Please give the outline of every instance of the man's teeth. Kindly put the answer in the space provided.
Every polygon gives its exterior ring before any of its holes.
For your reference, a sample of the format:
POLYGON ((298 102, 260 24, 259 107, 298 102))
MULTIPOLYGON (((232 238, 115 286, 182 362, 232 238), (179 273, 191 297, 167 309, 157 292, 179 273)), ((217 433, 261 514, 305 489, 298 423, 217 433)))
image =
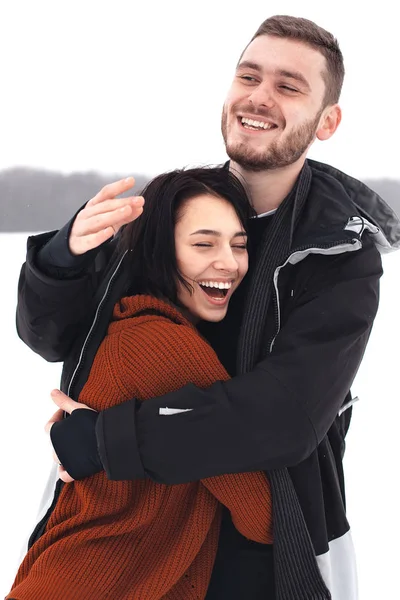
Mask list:
POLYGON ((265 130, 274 128, 275 126, 274 124, 270 123, 266 123, 261 121, 257 121, 250 119, 242 117, 241 121, 243 125, 247 125, 253 128, 260 128, 265 130))
POLYGON ((232 285, 232 282, 227 282, 199 281, 198 284, 207 287, 213 287, 221 289, 230 289, 232 285))

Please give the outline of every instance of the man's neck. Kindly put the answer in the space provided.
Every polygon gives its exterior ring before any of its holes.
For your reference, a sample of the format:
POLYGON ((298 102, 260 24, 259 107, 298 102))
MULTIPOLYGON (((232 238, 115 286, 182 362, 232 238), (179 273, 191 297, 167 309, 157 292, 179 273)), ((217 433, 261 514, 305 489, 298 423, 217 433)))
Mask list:
POLYGON ((230 170, 244 179, 246 183, 246 187, 252 204, 257 214, 262 214, 277 208, 283 201, 295 185, 296 180, 304 164, 305 160, 303 156, 300 160, 293 164, 279 169, 272 169, 258 172, 254 172, 246 170, 234 161, 230 161, 230 170))

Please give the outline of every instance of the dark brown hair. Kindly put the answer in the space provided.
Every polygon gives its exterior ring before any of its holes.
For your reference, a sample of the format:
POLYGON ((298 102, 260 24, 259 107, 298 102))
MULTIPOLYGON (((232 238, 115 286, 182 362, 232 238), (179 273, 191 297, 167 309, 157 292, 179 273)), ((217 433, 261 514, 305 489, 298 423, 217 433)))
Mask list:
POLYGON ((342 53, 337 40, 331 33, 317 25, 312 21, 304 18, 282 15, 276 15, 265 20, 260 26, 249 43, 261 35, 267 35, 300 41, 317 50, 325 57, 326 63, 326 68, 322 74, 325 84, 325 94, 322 109, 329 105, 336 104, 339 100, 345 73, 342 53))
POLYGON ((166 298, 177 305, 177 282, 179 281, 191 291, 191 287, 182 276, 178 269, 175 250, 175 225, 186 202, 192 198, 202 194, 208 194, 224 199, 233 207, 240 222, 246 231, 248 219, 255 215, 241 181, 225 167, 205 167, 199 168, 181 169, 162 174, 156 177, 146 185, 142 192, 145 202, 143 214, 139 218, 125 226, 121 231, 119 246, 121 252, 128 252, 125 258, 125 266, 130 274, 132 281, 128 284, 127 293, 147 293, 160 298, 166 298))

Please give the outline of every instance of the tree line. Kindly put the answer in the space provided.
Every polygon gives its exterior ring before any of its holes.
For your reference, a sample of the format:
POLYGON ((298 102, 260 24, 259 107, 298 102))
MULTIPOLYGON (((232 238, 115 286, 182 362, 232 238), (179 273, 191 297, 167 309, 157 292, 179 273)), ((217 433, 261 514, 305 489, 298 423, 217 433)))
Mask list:
MULTIPOLYGON (((105 175, 94 172, 65 174, 55 172, 25 168, 13 168, 0 172, 0 232, 37 232, 58 229, 70 219, 88 199, 92 197, 107 183, 122 178, 122 175, 105 175)), ((364 182, 375 191, 400 215, 400 181, 391 179, 365 179, 364 182)), ((135 176, 136 182, 134 193, 139 195, 150 176, 140 175, 135 176)))

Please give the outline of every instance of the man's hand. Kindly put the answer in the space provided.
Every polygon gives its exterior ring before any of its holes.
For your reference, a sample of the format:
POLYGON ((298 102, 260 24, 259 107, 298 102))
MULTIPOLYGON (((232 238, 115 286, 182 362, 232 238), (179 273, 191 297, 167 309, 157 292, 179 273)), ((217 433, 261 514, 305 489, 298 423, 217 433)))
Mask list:
POLYGON ((93 197, 77 215, 73 224, 69 240, 69 247, 72 255, 80 255, 99 246, 118 232, 119 228, 123 225, 133 221, 143 213, 144 198, 140 196, 133 196, 125 198, 115 198, 119 195, 133 187, 135 182, 132 176, 105 186, 97 195, 93 197))
MULTIPOLYGON (((53 401, 59 408, 45 425, 45 430, 49 435, 52 428, 55 423, 60 423, 64 421, 64 413, 72 414, 76 410, 84 408, 93 412, 93 409, 86 405, 79 402, 76 402, 63 393, 58 390, 53 390, 50 395, 53 401)), ((59 466, 59 478, 66 483, 70 483, 75 480, 68 472, 61 463, 56 451, 53 451, 53 457, 59 466)), ((98 468, 93 471, 93 473, 102 470, 98 468)), ((81 433, 85 434, 86 430, 81 433)))

